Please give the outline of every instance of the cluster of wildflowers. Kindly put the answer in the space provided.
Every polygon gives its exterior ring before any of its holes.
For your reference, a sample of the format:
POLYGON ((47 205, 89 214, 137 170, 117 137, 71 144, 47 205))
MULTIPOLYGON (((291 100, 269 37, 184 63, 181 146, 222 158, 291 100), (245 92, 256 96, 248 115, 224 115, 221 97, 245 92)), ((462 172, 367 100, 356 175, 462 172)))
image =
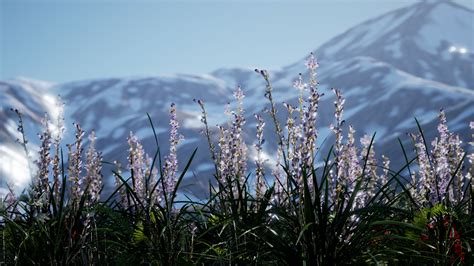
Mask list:
MULTIPOLYGON (((71 206, 78 206, 79 202, 85 194, 87 197, 84 205, 90 205, 99 201, 99 194, 102 188, 102 159, 100 153, 96 151, 94 146, 95 138, 94 131, 89 137, 90 143, 85 159, 83 159, 83 138, 85 134, 79 124, 74 124, 76 131, 74 143, 67 145, 68 151, 67 177, 63 169, 63 164, 61 156, 61 147, 62 135, 64 131, 64 119, 61 111, 56 118, 56 121, 51 122, 47 113, 42 120, 43 131, 38 136, 40 141, 40 145, 37 158, 35 161, 36 171, 32 176, 31 186, 29 189, 30 200, 35 208, 35 213, 48 213, 62 204, 71 204, 71 206), (61 190, 67 185, 61 182, 69 177, 70 189, 63 197, 61 190), (63 202, 64 197, 69 200, 63 202)), ((28 156, 27 142, 25 135, 22 116, 18 110, 14 110, 17 114, 19 118, 19 126, 18 130, 23 137, 20 141, 28 156)), ((10 187, 10 192, 6 198, 11 207, 18 199, 10 187)), ((63 104, 57 101, 57 106, 58 110, 62 110, 63 104)))
MULTIPOLYGON (((339 190, 342 191, 344 187, 348 193, 345 196, 346 200, 354 191, 355 185, 358 177, 362 175, 362 168, 360 164, 360 160, 358 154, 358 150, 355 144, 355 130, 350 124, 347 139, 347 143, 344 148, 344 152, 341 151, 341 153, 337 169, 337 174, 340 178, 338 183, 340 187, 339 190)), ((356 203, 360 205, 360 198, 359 195, 356 199, 356 203)), ((339 130, 335 131, 338 132, 339 130)))
POLYGON ((247 159, 248 148, 244 140, 243 131, 243 127, 246 121, 244 116, 243 103, 244 94, 241 88, 239 86, 235 91, 234 96, 237 102, 237 107, 235 111, 230 110, 229 104, 226 112, 231 118, 228 122, 228 127, 218 126, 219 130, 219 138, 218 143, 219 151, 216 158, 219 182, 224 186, 231 189, 234 194, 237 193, 238 187, 243 184, 246 176, 247 168, 247 159))
MULTIPOLYGON (((154 165, 152 158, 146 153, 138 137, 131 132, 127 140, 129 148, 128 163, 128 167, 132 176, 132 182, 131 186, 140 201, 151 204, 161 204, 166 197, 169 198, 175 189, 177 181, 178 162, 177 155, 177 147, 184 137, 178 133, 179 125, 176 115, 176 108, 175 104, 171 104, 170 113, 170 137, 169 141, 170 145, 170 152, 165 158, 161 178, 158 178, 158 170, 154 165)), ((120 166, 116 163, 118 171, 116 171, 116 184, 120 197, 120 201, 126 206, 134 205, 126 195, 126 191, 122 184, 123 180, 120 180, 121 172, 120 166)))
MULTIPOLYGON (((84 149, 83 144, 83 140, 85 133, 79 124, 74 124, 76 131, 74 144, 68 144, 68 177, 71 185, 70 198, 73 204, 78 204, 82 197, 86 196, 87 198, 85 204, 90 205, 99 201, 103 183, 102 178, 102 154, 95 149, 95 143, 96 139, 94 131, 91 132, 88 137, 89 145, 84 159, 83 154, 84 149)), ((60 180, 60 173, 55 170, 59 166, 55 163, 60 161, 55 158, 53 165, 53 179, 55 190, 59 192, 59 184, 54 184, 60 180)), ((56 195, 57 199, 59 196, 57 193, 56 195)), ((56 141, 59 143, 60 139, 56 141)))
MULTIPOLYGON (((132 178, 132 182, 131 186, 141 202, 147 202, 150 197, 152 189, 157 181, 157 173, 156 169, 151 169, 151 159, 149 155, 145 153, 143 146, 136 135, 131 131, 127 141, 129 146, 128 167, 131 173, 132 178)), ((162 199, 162 186, 156 186, 157 191, 152 195, 156 196, 153 200, 158 204, 162 199)), ((128 198, 124 197, 124 190, 120 190, 122 203, 126 205, 132 205, 132 202, 128 202, 128 198)), ((121 184, 121 182, 117 182, 117 186, 121 184)))
POLYGON ((412 175, 413 196, 417 198, 422 205, 441 203, 448 205, 455 205, 463 200, 464 187, 465 181, 470 179, 470 173, 463 174, 463 169, 465 153, 461 146, 461 142, 459 136, 450 132, 448 129, 445 113, 442 109, 439 116, 440 121, 438 128, 438 135, 431 143, 431 151, 430 151, 422 134, 411 134, 414 143, 417 156, 417 161, 418 171, 412 175))

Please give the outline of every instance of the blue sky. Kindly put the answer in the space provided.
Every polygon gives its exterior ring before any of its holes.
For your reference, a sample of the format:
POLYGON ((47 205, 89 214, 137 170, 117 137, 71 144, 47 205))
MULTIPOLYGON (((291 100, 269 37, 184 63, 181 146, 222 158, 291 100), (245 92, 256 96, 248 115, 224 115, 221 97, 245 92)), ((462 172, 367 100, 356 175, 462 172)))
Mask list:
MULTIPOLYGON (((255 1, 246 0, 234 1, 199 1, 89 0, 78 1, 68 0, 47 1, 37 0, 0 0, 0 80, 21 76, 57 82, 94 78, 145 75, 154 75, 164 73, 208 73, 220 67, 257 67, 273 69, 287 65, 301 58, 327 40, 360 22, 388 11, 414 3, 414 0, 369 0, 255 1)), ((474 0, 461 0, 457 2, 474 9, 474 0)))

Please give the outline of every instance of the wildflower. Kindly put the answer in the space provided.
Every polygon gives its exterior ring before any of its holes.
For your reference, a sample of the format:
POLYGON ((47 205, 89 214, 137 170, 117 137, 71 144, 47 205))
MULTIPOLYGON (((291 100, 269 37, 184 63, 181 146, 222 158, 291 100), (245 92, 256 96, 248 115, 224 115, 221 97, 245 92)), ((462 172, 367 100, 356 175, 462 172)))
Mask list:
POLYGON ((304 92, 307 87, 307 84, 303 82, 302 74, 300 73, 298 79, 294 81, 293 86, 295 88, 299 91, 299 98, 298 96, 299 108, 300 118, 302 121, 303 117, 303 105, 304 101, 303 96, 304 98, 304 92))
POLYGON ((195 102, 197 102, 201 109, 201 121, 205 127, 202 133, 206 136, 208 143, 208 144, 213 162, 217 165, 217 157, 214 144, 211 139, 211 134, 208 123, 207 118, 207 112, 206 112, 203 100, 199 99, 199 100, 194 99, 195 102))
POLYGON ((306 65, 310 72, 310 86, 311 88, 315 88, 317 84, 316 77, 316 70, 319 66, 319 65, 313 53, 311 53, 307 61, 306 65))
POLYGON ((314 70, 319 67, 319 64, 318 64, 316 59, 313 53, 311 52, 309 57, 306 63, 307 68, 311 70, 314 70))
MULTIPOLYGON (((471 145, 471 149, 473 152, 471 152, 471 154, 467 156, 470 166, 471 166, 466 176, 466 179, 469 180, 474 176, 474 137, 474 133, 470 136, 472 136, 471 142, 469 144, 471 145)), ((474 130, 474 122, 470 122, 470 129, 473 130, 474 130)), ((471 185, 474 190, 474 182, 471 182, 471 185)))
POLYGON ((10 109, 15 112, 18 118, 18 125, 17 130, 20 134, 21 135, 21 139, 19 138, 16 139, 16 142, 20 144, 23 147, 25 154, 27 160, 29 173, 32 173, 32 168, 30 164, 30 158, 31 160, 30 154, 27 147, 28 141, 24 130, 24 126, 23 117, 21 113, 18 109, 10 109))
POLYGON ((440 120, 438 127, 439 138, 437 138, 432 142, 433 148, 433 152, 435 167, 438 179, 438 195, 440 202, 445 200, 447 191, 450 178, 449 159, 448 160, 449 152, 449 141, 450 134, 447 127, 446 117, 444 111, 441 111, 439 116, 440 120))
POLYGON ((372 138, 368 135, 364 135, 360 140, 361 144, 362 144, 363 148, 361 152, 361 156, 366 162, 368 172, 362 173, 366 180, 366 190, 364 202, 369 199, 375 194, 375 185, 377 181, 377 172, 376 174, 377 161, 375 158, 375 153, 373 147, 371 147, 372 138))
POLYGON ((341 161, 343 148, 342 139, 343 139, 342 134, 342 126, 343 122, 342 118, 344 107, 345 100, 339 90, 333 88, 333 92, 334 92, 336 96, 336 100, 334 103, 336 109, 334 115, 335 115, 336 123, 335 125, 331 124, 330 127, 334 133, 336 138, 334 148, 335 153, 335 157, 336 173, 331 176, 331 186, 332 200, 335 201, 337 196, 335 192, 338 187, 337 183, 341 178, 343 170, 343 165, 341 161))
POLYGON ((61 179, 60 153, 60 144, 65 130, 64 123, 64 115, 63 117, 64 109, 64 103, 61 103, 60 98, 56 102, 56 108, 58 111, 55 128, 56 131, 54 135, 54 142, 53 140, 54 148, 54 155, 52 161, 53 188, 54 194, 56 197, 56 202, 60 202, 60 195, 61 179))
POLYGON ((170 151, 168 156, 166 156, 165 161, 163 172, 165 180, 165 186, 164 193, 170 194, 175 188, 177 180, 176 173, 178 168, 177 151, 177 145, 182 141, 184 137, 178 133, 179 125, 176 116, 176 107, 174 103, 170 106, 170 137, 169 141, 170 145, 170 151))
POLYGON ((220 178, 221 183, 225 186, 227 182, 227 177, 232 173, 231 164, 230 166, 231 158, 231 154, 227 139, 228 139, 228 130, 221 126, 218 126, 219 132, 219 136, 218 145, 220 149, 219 157, 218 162, 218 169, 219 173, 218 175, 220 178))
POLYGON ((425 242, 426 241, 429 239, 428 235, 423 233, 423 234, 420 235, 420 240, 425 242))
MULTIPOLYGON (((340 188, 339 188, 342 192, 343 188, 348 192, 345 196, 347 200, 354 191, 356 180, 356 178, 360 176, 362 172, 362 168, 359 163, 358 152, 357 148, 355 144, 355 137, 354 139, 355 130, 352 125, 349 125, 349 129, 347 137, 347 143, 344 147, 340 159, 340 167, 339 165, 340 178, 338 181, 340 188)), ((355 202, 357 203, 353 206, 360 206, 361 200, 361 195, 356 195, 355 202)))
POLYGON ((415 184, 418 191, 419 192, 414 194, 422 196, 419 200, 422 205, 427 202, 427 195, 434 195, 436 190, 435 181, 432 173, 428 156, 424 145, 422 141, 417 142, 418 138, 416 135, 411 135, 415 142, 415 147, 417 155, 417 160, 419 168, 418 175, 419 173, 419 178, 417 182, 415 175, 413 178, 413 183, 415 184))
POLYGON ((296 90, 297 89, 300 93, 306 89, 308 85, 307 84, 303 82, 302 74, 300 72, 298 79, 294 81, 293 86, 296 90))
POLYGON ((286 141, 287 149, 288 159, 291 165, 291 174, 297 181, 298 186, 301 186, 301 169, 300 164, 302 152, 298 147, 299 141, 302 137, 301 133, 302 129, 300 124, 295 124, 295 120, 293 117, 294 108, 290 104, 284 103, 284 105, 288 112, 288 116, 286 124, 287 133, 287 137, 286 141))
POLYGON ((95 150, 95 143, 96 139, 94 131, 92 131, 88 138, 89 140, 89 146, 86 157, 86 166, 85 164, 86 172, 85 179, 88 186, 88 193, 91 202, 95 202, 99 200, 102 183, 102 176, 101 172, 102 166, 101 160, 102 160, 101 154, 95 150))
POLYGON ((244 184, 247 167, 247 147, 243 138, 243 127, 245 123, 243 104, 244 93, 239 86, 234 94, 237 101, 237 110, 233 111, 229 110, 233 119, 228 121, 228 129, 222 126, 218 126, 219 132, 219 136, 218 145, 220 149, 219 158, 217 159, 218 163, 218 174, 221 184, 230 188, 236 193, 238 188, 234 186, 234 183, 240 184, 244 184), (238 178, 238 180, 233 180, 234 176, 238 178))
POLYGON ((262 146, 264 142, 263 136, 263 132, 265 124, 265 123, 261 116, 257 115, 254 116, 257 120, 257 130, 256 135, 257 139, 257 143, 254 145, 257 152, 257 159, 255 160, 256 166, 256 197, 258 200, 261 196, 261 193, 264 186, 264 161, 262 157, 262 146))
POLYGON ((242 107, 242 102, 245 96, 243 92, 243 91, 239 85, 234 93, 234 96, 237 101, 237 102, 239 105, 239 107, 242 107))
POLYGON ((464 177, 462 171, 464 163, 463 160, 464 155, 464 151, 461 146, 462 142, 458 135, 452 134, 448 140, 448 144, 450 148, 449 151, 448 158, 450 177, 455 173, 455 177, 451 185, 451 189, 449 189, 449 198, 454 202, 460 202, 463 196, 464 177))
POLYGON ((384 186, 388 181, 389 171, 390 163, 390 159, 384 155, 382 155, 383 166, 382 168, 383 173, 380 177, 379 183, 380 187, 384 186))
POLYGON ((145 187, 144 183, 146 167, 145 164, 145 152, 142 145, 136 136, 131 131, 128 140, 129 150, 129 154, 128 158, 129 162, 128 168, 132 171, 132 186, 135 192, 140 198, 141 200, 145 199, 145 187))
POLYGON ((84 135, 84 131, 82 129, 79 124, 72 124, 76 127, 76 131, 75 138, 76 140, 74 144, 67 145, 68 149, 68 154, 69 162, 68 169, 69 177, 69 181, 71 181, 71 199, 75 202, 80 199, 83 193, 81 187, 82 183, 80 178, 82 170, 82 161, 81 156, 83 151, 82 140, 84 135))
MULTIPOLYGON (((265 97, 269 100, 270 104, 270 108, 268 111, 273 121, 275 127, 275 131, 278 137, 278 145, 283 154, 283 158, 285 158, 284 151, 284 142, 285 144, 283 131, 277 117, 277 110, 274 103, 272 93, 273 89, 272 87, 269 79, 270 79, 268 71, 255 69, 255 72, 259 73, 262 76, 266 83, 265 97)), ((285 164, 287 164, 286 161, 285 164)))
POLYGON ((119 176, 122 176, 122 168, 120 162, 116 161, 114 161, 115 170, 114 174, 115 178, 115 185, 118 189, 119 188, 118 192, 120 196, 121 203, 125 205, 126 208, 129 204, 125 201, 126 197, 126 190, 125 186, 122 185, 122 180, 120 180, 119 176))
POLYGON ((302 122, 302 129, 304 137, 302 153, 305 154, 304 162, 308 167, 313 164, 313 160, 314 154, 316 150, 316 141, 318 133, 316 127, 316 119, 318 110, 319 102, 320 95, 315 88, 311 88, 310 95, 308 99, 308 106, 304 114, 304 119, 302 122))
POLYGON ((50 194, 49 185, 49 169, 51 162, 50 150, 51 148, 51 133, 48 126, 49 121, 46 114, 42 121, 43 126, 44 130, 42 134, 38 135, 41 141, 41 145, 39 153, 39 158, 36 162, 38 169, 35 182, 35 192, 36 200, 43 199, 45 204, 47 202, 50 194))
POLYGON ((280 169, 280 161, 282 156, 282 152, 280 148, 277 148, 277 152, 275 164, 272 170, 272 174, 275 178, 275 189, 274 196, 273 200, 279 203, 280 203, 284 200, 283 195, 283 185, 286 184, 286 183, 281 174, 280 169))

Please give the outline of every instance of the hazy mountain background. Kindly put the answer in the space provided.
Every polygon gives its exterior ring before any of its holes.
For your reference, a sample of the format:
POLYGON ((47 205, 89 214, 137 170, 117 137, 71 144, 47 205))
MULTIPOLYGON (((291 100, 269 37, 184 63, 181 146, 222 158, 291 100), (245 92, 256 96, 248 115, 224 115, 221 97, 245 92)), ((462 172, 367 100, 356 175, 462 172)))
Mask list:
MULTIPOLYGON (((318 71, 319 90, 325 94, 321 100, 318 123, 319 143, 323 144, 322 155, 333 138, 328 127, 333 120, 334 98, 329 88, 339 88, 346 99, 344 119, 356 128, 358 137, 376 132, 376 153, 390 155, 395 169, 404 163, 397 137, 410 144, 406 132, 416 132, 415 116, 421 123, 429 140, 436 134, 437 116, 441 107, 446 111, 449 129, 458 133, 465 141, 470 140, 469 122, 474 120, 474 11, 450 1, 424 1, 388 13, 355 26, 328 41, 313 51, 321 65, 318 71)), ((132 130, 141 138, 148 153, 153 154, 156 147, 146 113, 150 113, 156 127, 162 151, 168 151, 168 110, 171 102, 176 103, 182 133, 186 139, 179 149, 181 168, 195 147, 199 149, 182 189, 204 198, 213 169, 204 137, 199 132, 201 128, 199 107, 192 101, 195 97, 205 101, 212 125, 225 123, 225 103, 233 101, 232 92, 239 84, 246 95, 244 102, 247 119, 245 136, 249 147, 255 142, 255 121, 253 115, 262 111, 267 102, 264 96, 265 87, 262 78, 251 69, 222 68, 205 75, 189 75, 185 74, 85 80, 56 84, 25 78, 18 78, 0 82, 0 175, 3 181, 11 179, 18 188, 26 186, 28 179, 27 162, 21 147, 15 141, 18 137, 16 116, 9 108, 18 108, 25 116, 27 136, 30 141, 29 146, 32 152, 37 149, 40 120, 44 113, 57 116, 54 100, 55 95, 60 95, 65 103, 66 130, 66 142, 71 143, 73 134, 72 121, 79 122, 86 131, 95 130, 98 137, 98 148, 103 151, 104 160, 111 162, 117 160, 125 166, 127 158, 127 137, 132 130)), ((298 94, 291 85, 301 71, 307 78, 304 62, 310 51, 303 51, 300 59, 280 69, 270 70, 276 102, 296 103, 298 94)), ((276 145, 271 122, 267 120, 264 149, 270 158, 275 155, 276 145)), ((282 122, 287 118, 283 110, 279 112, 282 122)), ((104 174, 109 177, 111 167, 105 167, 104 174)), ((106 184, 106 191, 110 190, 112 182, 106 184)), ((249 164, 254 165, 250 157, 249 164)))

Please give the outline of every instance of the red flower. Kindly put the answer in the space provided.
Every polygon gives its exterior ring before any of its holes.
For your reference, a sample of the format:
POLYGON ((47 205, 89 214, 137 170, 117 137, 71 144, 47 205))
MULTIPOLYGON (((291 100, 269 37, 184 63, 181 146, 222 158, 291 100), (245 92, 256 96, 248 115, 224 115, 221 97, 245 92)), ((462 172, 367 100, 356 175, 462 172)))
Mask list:
POLYGON ((429 239, 428 235, 424 234, 422 234, 421 233, 420 238, 422 241, 427 241, 429 239))

